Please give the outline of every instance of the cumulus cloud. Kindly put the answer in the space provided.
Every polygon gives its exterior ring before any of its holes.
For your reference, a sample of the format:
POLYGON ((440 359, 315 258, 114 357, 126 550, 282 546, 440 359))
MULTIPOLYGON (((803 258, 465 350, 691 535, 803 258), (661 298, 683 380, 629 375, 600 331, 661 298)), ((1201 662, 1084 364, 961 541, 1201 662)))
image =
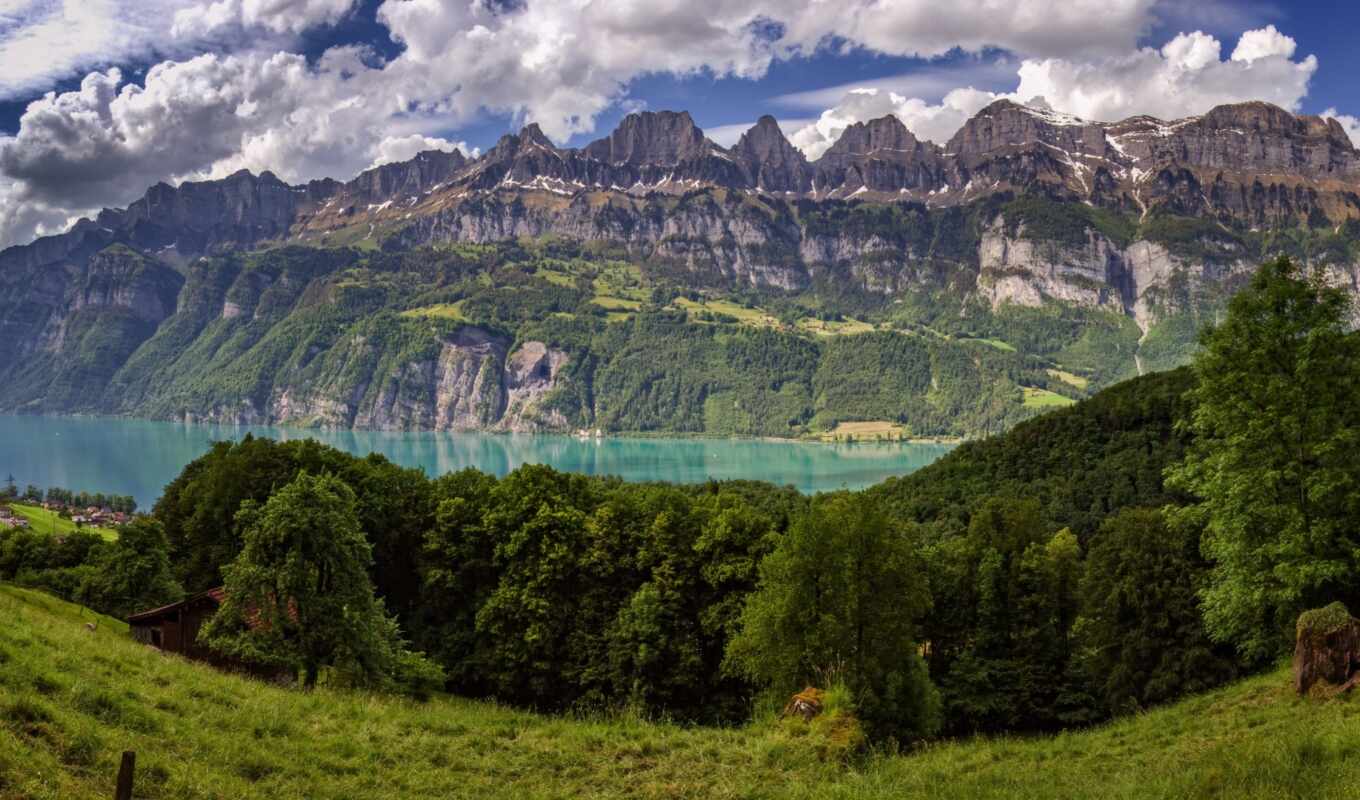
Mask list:
POLYGON ((1018 97, 1043 96, 1058 109, 1088 119, 1113 121, 1139 112, 1170 119, 1200 113, 1213 105, 1259 99, 1296 111, 1319 64, 1313 55, 1294 61, 1292 39, 1286 45, 1260 30, 1244 33, 1229 60, 1220 59, 1221 44, 1212 37, 1199 32, 1177 35, 1159 51, 1147 47, 1128 55, 1086 63, 1058 59, 1026 60, 1019 69, 1018 97))
POLYGON ((1024 59, 1018 68, 1016 89, 1008 92, 981 91, 973 88, 953 90, 937 103, 877 88, 851 91, 811 125, 797 131, 791 139, 812 158, 824 151, 848 125, 892 113, 920 138, 943 143, 971 116, 992 101, 1003 98, 1022 103, 1041 96, 1054 108, 1090 120, 1111 121, 1142 113, 1170 119, 1197 114, 1219 104, 1261 99, 1296 111, 1318 66, 1314 55, 1294 61, 1295 42, 1272 27, 1244 32, 1229 59, 1222 59, 1222 42, 1203 32, 1180 33, 1159 49, 1142 48, 1123 54, 1087 61, 1060 58, 1024 59))
POLYGON ((1296 49, 1296 43, 1294 39, 1278 31, 1273 24, 1264 28, 1248 31, 1242 35, 1230 58, 1235 61, 1251 61, 1272 56, 1282 56, 1287 59, 1292 57, 1296 49))
POLYGON ((87 75, 78 90, 46 96, 28 106, 18 134, 0 141, 0 172, 6 179, 0 204, 0 231, 8 242, 51 230, 63 218, 129 202, 153 182, 224 176, 238 169, 271 170, 288 182, 326 176, 349 177, 411 140, 393 137, 394 119, 403 109, 374 86, 379 73, 364 66, 367 53, 352 48, 329 51, 314 67, 296 54, 206 54, 181 62, 165 62, 149 70, 142 85, 127 81, 117 68, 87 75))
POLYGON ((10 99, 41 89, 93 65, 145 58, 156 52, 156 43, 166 36, 164 21, 177 4, 168 0, 8 0, 0 5, 0 37, 0 98, 10 99))
POLYGON ((432 137, 419 134, 410 134, 405 136, 390 136, 385 138, 376 145, 376 155, 370 166, 375 167, 384 164, 406 161, 425 151, 439 151, 448 153, 459 151, 466 157, 477 157, 479 150, 462 141, 455 142, 439 137, 432 137))
POLYGON ((295 35, 317 26, 337 22, 353 5, 355 0, 0 0, 0 99, 19 98, 94 68, 166 58, 183 59, 210 48, 240 49, 287 48, 295 35))
POLYGON ((211 2, 196 3, 174 12, 172 28, 173 35, 180 37, 206 36, 239 29, 262 29, 278 34, 297 34, 319 25, 333 24, 353 7, 355 0, 215 0, 211 2))

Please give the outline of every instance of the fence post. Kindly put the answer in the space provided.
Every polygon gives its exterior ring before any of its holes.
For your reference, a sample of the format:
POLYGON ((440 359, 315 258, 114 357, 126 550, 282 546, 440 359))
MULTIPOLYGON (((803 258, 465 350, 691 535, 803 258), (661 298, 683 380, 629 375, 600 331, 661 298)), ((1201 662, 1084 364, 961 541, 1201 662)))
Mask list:
POLYGON ((135 753, 131 751, 123 751, 120 769, 118 775, 115 796, 114 800, 132 800, 133 784, 133 778, 135 766, 135 753))

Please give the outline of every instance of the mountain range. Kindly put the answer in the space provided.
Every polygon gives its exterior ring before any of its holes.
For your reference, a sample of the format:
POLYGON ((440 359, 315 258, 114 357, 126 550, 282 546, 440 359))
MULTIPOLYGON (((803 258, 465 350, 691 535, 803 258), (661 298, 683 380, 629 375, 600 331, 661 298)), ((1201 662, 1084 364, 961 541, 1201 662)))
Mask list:
POLYGON ((0 370, 0 411, 139 414, 164 418, 396 428, 610 429, 797 435, 833 429, 842 422, 882 420, 913 434, 972 436, 1128 375, 1184 362, 1201 327, 1262 258, 1281 251, 1325 269, 1330 279, 1355 288, 1360 277, 1360 155, 1336 120, 1298 115, 1265 103, 1228 104, 1180 121, 1138 117, 1106 124, 1003 100, 984 108, 942 146, 918 139, 894 116, 851 125, 820 158, 810 161, 764 116, 729 149, 708 140, 685 111, 629 114, 610 135, 579 148, 559 148, 531 124, 476 158, 436 151, 368 170, 347 183, 328 179, 290 186, 269 172, 153 187, 127 209, 106 210, 60 234, 0 252, 0 337, 12 344, 0 370), (627 352, 628 342, 696 342, 704 374, 627 352), (735 370, 731 348, 737 339, 798 365, 735 370), (886 371, 907 382, 893 389, 866 383, 869 404, 839 388, 886 371), (842 351, 877 351, 879 360, 844 372, 842 351))

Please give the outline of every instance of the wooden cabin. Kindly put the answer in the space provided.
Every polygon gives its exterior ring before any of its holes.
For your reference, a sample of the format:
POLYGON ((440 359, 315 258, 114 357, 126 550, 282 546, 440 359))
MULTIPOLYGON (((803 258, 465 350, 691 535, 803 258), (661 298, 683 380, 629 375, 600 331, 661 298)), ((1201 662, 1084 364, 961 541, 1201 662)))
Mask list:
MULTIPOLYGON (((245 673, 261 678, 283 683, 290 682, 293 677, 292 671, 282 667, 265 667, 242 663, 213 652, 198 641, 199 631, 219 608, 225 596, 224 587, 217 587, 178 602, 132 615, 127 620, 132 636, 138 641, 165 651, 177 653, 189 658, 206 662, 218 668, 245 673)), ((260 624, 252 614, 248 624, 253 628, 260 624)))
POLYGON ((138 641, 168 652, 177 653, 200 660, 217 661, 216 657, 197 641, 199 630, 221 605, 224 595, 223 587, 219 587, 187 598, 179 602, 135 614, 127 619, 133 637, 138 641))

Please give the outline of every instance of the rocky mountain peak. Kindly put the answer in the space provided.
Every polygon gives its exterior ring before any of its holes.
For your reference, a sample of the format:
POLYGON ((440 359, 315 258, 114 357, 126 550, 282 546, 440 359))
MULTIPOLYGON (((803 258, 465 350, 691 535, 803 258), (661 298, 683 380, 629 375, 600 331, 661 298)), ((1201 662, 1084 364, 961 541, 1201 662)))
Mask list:
POLYGON ((531 122, 524 126, 519 133, 519 138, 521 145, 538 145, 550 148, 555 148, 550 139, 543 132, 537 122, 531 122))
POLYGON ((788 141, 774 117, 764 114, 752 128, 745 132, 731 151, 745 167, 750 186, 762 190, 780 192, 805 192, 811 185, 811 170, 805 155, 788 141))
MULTIPOLYGON (((125 209, 105 211, 64 236, 48 237, 0 260, 50 263, 117 240, 174 258, 268 241, 323 240, 334 231, 396 231, 414 241, 439 236, 521 235, 522 229, 460 219, 466 205, 483 193, 541 193, 554 199, 512 222, 538 234, 553 227, 558 205, 591 192, 625 193, 637 199, 715 188, 818 200, 855 198, 872 202, 914 201, 932 206, 964 205, 996 193, 1037 193, 1062 201, 1081 201, 1131 214, 1165 206, 1177 214, 1229 217, 1257 227, 1298 219, 1313 225, 1321 216, 1334 223, 1360 215, 1360 156, 1339 122, 1256 102, 1219 106, 1202 115, 1169 121, 1142 116, 1111 123, 1086 121, 1058 112, 1037 97, 1023 104, 998 99, 966 122, 944 148, 918 139, 892 115, 848 126, 822 157, 812 163, 786 138, 775 117, 763 116, 728 150, 707 139, 687 112, 659 111, 628 114, 610 134, 579 149, 556 148, 536 123, 504 136, 486 155, 470 160, 459 152, 424 151, 408 161, 371 168, 347 183, 326 179, 291 187, 272 174, 242 170, 213 181, 155 185, 125 209), (450 218, 467 228, 448 228, 450 218)), ((571 231, 597 230, 576 220, 571 231)), ((586 205, 572 205, 573 213, 588 213, 586 205)))
POLYGON ((551 141, 542 131, 537 123, 528 123, 516 134, 506 134, 500 137, 496 144, 484 157, 487 162, 494 163, 513 159, 522 149, 534 147, 545 148, 551 150, 555 149, 551 141))
POLYGON ((1052 150, 1046 156, 1067 162, 1078 154, 1100 157, 1110 156, 1104 125, 1053 110, 1043 98, 1036 98, 1029 104, 1020 104, 1007 99, 994 101, 965 123, 946 145, 946 153, 966 159, 988 158, 1018 149, 1047 146, 1052 150))
POLYGON ((388 163, 365 171, 345 186, 348 190, 366 201, 376 201, 398 196, 414 196, 426 191, 438 184, 448 180, 468 162, 459 150, 450 151, 428 150, 418 154, 409 161, 388 163))
POLYGON ((791 150, 795 150, 784 135, 776 119, 770 115, 762 115, 755 125, 743 134, 733 151, 747 154, 759 160, 765 160, 772 157, 782 157, 791 150))
POLYGON ((920 143, 905 125, 894 115, 889 115, 866 122, 855 123, 847 127, 836 141, 826 152, 830 154, 863 155, 879 151, 909 152, 918 149, 920 143))
POLYGON ((646 111, 627 115, 608 137, 594 141, 585 147, 584 151, 589 157, 612 164, 671 166, 687 159, 702 155, 708 148, 708 142, 687 112, 660 111, 656 112, 646 111))
POLYGON ((1216 130, 1223 129, 1256 131, 1287 135, 1301 132, 1306 126, 1302 124, 1302 120, 1279 106, 1261 101, 1252 101, 1241 103, 1218 105, 1199 118, 1205 129, 1216 130))

